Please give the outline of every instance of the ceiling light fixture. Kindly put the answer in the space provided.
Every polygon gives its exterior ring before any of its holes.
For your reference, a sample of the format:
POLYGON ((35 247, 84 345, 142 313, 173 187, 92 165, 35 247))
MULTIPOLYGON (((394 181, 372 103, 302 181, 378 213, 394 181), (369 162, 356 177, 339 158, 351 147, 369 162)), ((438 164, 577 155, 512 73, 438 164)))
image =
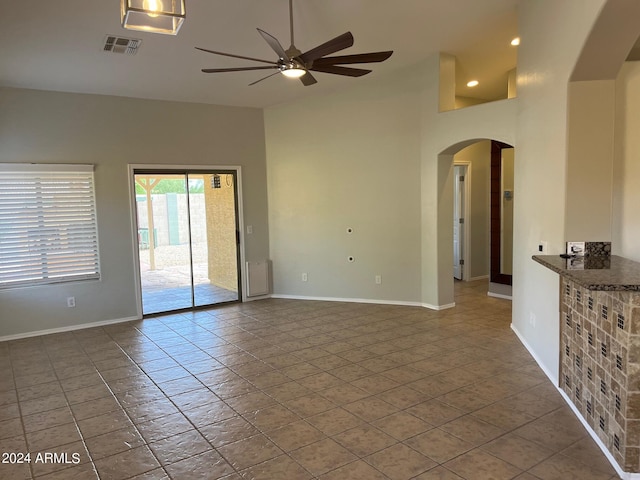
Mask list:
POLYGON ((467 83, 467 87, 474 87, 478 85, 480 83, 476 80, 472 80, 467 83))
POLYGON ((299 78, 306 74, 306 70, 298 63, 293 61, 280 66, 281 73, 285 76, 289 78, 299 78))
POLYGON ((121 16, 122 26, 127 29, 163 34, 176 35, 181 27, 186 16, 186 13, 184 0, 121 0, 121 16))
POLYGON ((290 69, 286 69, 282 71, 282 74, 289 78, 299 78, 305 74, 306 74, 306 70, 298 68, 294 68, 290 69))
POLYGON ((516 37, 510 42, 512 46, 516 46, 520 45, 520 38, 518 37, 516 37))
POLYGON ((291 78, 299 78, 306 73, 307 73, 307 71, 300 68, 288 68, 284 70, 282 70, 282 74, 286 77, 291 78))

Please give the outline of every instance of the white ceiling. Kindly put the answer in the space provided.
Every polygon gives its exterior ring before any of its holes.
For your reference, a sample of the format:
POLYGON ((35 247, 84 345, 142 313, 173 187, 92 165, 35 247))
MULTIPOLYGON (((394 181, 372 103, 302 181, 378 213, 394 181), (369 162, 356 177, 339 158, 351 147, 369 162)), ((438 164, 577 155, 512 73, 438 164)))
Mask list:
POLYGON ((516 66, 516 49, 508 44, 516 34, 516 0, 294 0, 295 45, 303 52, 349 30, 356 37, 354 46, 338 54, 363 53, 371 51, 394 50, 393 56, 383 63, 369 65, 374 71, 366 77, 356 78, 314 73, 318 84, 306 87, 299 81, 277 75, 253 86, 247 85, 264 76, 262 71, 206 74, 199 69, 261 65, 252 62, 213 55, 196 50, 194 46, 275 61, 275 54, 255 30, 257 26, 277 37, 286 49, 290 44, 287 0, 186 0, 187 18, 177 37, 124 30, 120 24, 120 0, 0 0, 0 86, 4 86, 251 107, 264 107, 353 85, 416 63, 440 51, 457 56, 461 82, 475 77, 482 83, 472 91, 461 85, 457 94, 489 99, 505 96, 507 71, 516 66), (134 56, 105 53, 101 50, 107 34, 143 39, 140 51, 134 56))

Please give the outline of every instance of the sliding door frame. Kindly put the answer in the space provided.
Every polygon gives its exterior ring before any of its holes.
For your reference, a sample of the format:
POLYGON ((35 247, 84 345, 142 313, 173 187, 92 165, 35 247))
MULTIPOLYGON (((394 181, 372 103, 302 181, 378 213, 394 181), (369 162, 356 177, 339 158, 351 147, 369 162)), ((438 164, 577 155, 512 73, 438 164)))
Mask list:
MULTIPOLYGON (((128 164, 131 235, 133 250, 133 261, 136 289, 136 298, 137 318, 143 318, 142 292, 139 251, 138 246, 135 180, 136 171, 150 171, 161 174, 183 174, 214 173, 228 171, 235 172, 236 183, 235 187, 237 218, 237 246, 239 258, 238 272, 239 302, 246 302, 246 285, 244 272, 245 258, 244 223, 241 166, 215 165, 173 165, 151 164, 128 164)), ((208 308, 205 306, 193 308, 208 308)))

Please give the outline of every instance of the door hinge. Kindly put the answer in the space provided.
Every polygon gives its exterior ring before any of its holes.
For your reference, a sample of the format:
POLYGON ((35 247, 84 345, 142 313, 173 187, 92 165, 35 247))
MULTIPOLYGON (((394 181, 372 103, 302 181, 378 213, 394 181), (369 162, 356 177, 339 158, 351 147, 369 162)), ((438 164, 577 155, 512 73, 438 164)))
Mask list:
POLYGON ((464 224, 464 218, 459 218, 459 222, 460 224, 464 224))
POLYGON ((459 262, 460 265, 464 265, 464 259, 460 259, 459 262))
POLYGON ((462 182, 465 180, 465 176, 464 175, 460 175, 459 177, 459 181, 462 182))

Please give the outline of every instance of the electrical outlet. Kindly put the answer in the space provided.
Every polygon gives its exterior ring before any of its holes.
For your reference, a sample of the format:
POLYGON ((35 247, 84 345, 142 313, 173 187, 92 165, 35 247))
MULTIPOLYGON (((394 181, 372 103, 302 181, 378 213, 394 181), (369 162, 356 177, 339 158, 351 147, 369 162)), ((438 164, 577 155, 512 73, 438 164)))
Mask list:
POLYGON ((76 302, 75 297, 67 297, 67 306, 68 308, 72 308, 76 306, 76 302))
POLYGON ((538 254, 547 254, 548 252, 548 242, 546 241, 540 241, 538 245, 538 254))
POLYGON ((375 283, 377 284, 381 284, 381 275, 376 275, 375 278, 375 283))
POLYGON ((302 273, 301 278, 303 282, 307 282, 308 281, 308 277, 307 273, 302 273))

